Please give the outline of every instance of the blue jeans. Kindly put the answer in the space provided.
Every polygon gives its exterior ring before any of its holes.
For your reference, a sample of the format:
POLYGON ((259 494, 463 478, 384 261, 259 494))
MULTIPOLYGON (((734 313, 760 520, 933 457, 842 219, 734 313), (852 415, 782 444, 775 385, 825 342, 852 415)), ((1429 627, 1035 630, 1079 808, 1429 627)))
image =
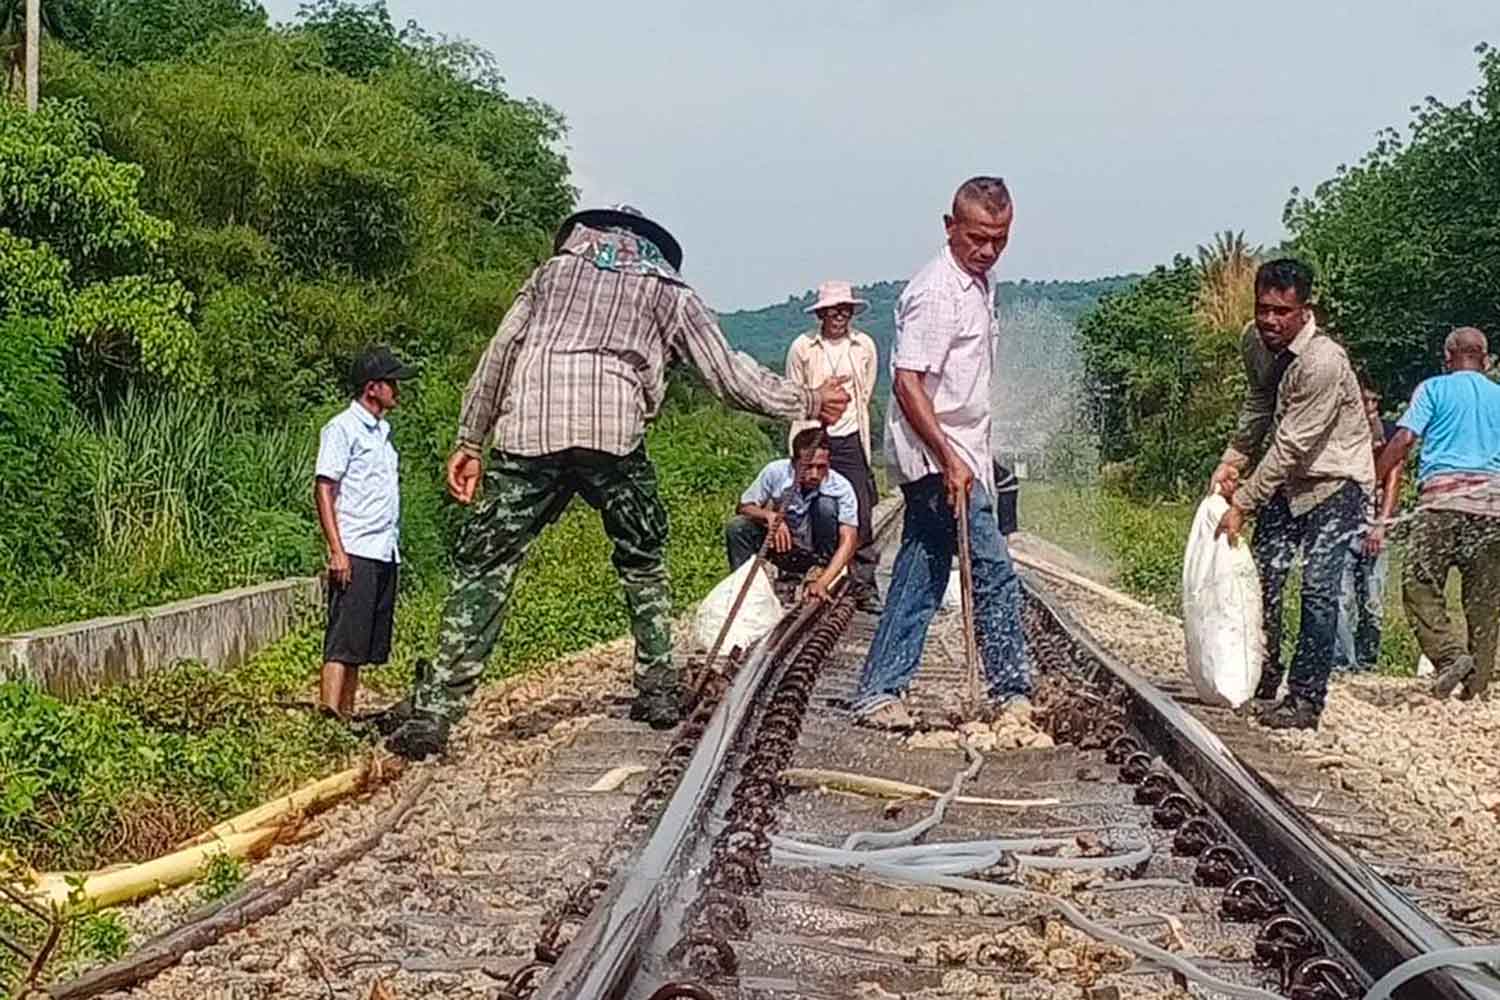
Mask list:
MULTIPOLYGON (((943 598, 957 546, 957 518, 947 501, 941 476, 934 475, 901 486, 905 499, 902 543, 894 564, 890 588, 852 707, 857 714, 866 714, 898 698, 908 688, 919 667, 929 625, 943 598)), ((976 480, 970 500, 970 538, 977 640, 989 695, 994 700, 1031 693, 1032 675, 1022 634, 1020 581, 1012 566, 1005 541, 999 532, 993 500, 976 480)))
POLYGON ((1281 659, 1283 588, 1300 551, 1303 556, 1300 629, 1292 662, 1288 687, 1291 694, 1323 708, 1336 651, 1336 635, 1341 590, 1346 565, 1353 561, 1352 540, 1359 533, 1365 493, 1351 480, 1332 496, 1299 516, 1293 516, 1284 491, 1278 490, 1257 517, 1251 546, 1261 579, 1266 650, 1258 696, 1269 696, 1279 687, 1283 674, 1281 659))
POLYGON ((1337 630, 1336 670, 1368 670, 1377 663, 1381 646, 1385 587, 1387 578, 1389 546, 1374 557, 1366 556, 1362 550, 1355 553, 1344 572, 1337 630))

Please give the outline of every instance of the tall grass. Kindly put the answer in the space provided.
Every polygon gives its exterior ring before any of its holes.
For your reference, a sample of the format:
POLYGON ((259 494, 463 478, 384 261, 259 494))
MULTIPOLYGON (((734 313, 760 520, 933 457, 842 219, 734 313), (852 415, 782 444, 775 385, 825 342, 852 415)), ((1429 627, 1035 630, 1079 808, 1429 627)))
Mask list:
POLYGON ((15 630, 96 614, 117 613, 193 594, 214 591, 273 576, 309 572, 317 569, 320 552, 311 494, 311 477, 316 439, 315 423, 266 430, 249 425, 221 400, 176 395, 128 396, 95 418, 74 413, 58 452, 69 468, 53 470, 74 512, 36 529, 58 532, 56 549, 66 554, 49 572, 10 572, 0 588, 0 630, 15 630))

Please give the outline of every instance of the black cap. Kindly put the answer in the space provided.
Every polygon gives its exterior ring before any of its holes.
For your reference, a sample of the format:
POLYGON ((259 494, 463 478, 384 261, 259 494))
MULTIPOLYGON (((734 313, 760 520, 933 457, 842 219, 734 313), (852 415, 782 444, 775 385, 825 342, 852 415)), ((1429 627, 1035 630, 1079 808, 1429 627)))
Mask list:
POLYGON ((367 351, 356 360, 353 370, 353 388, 358 391, 371 381, 397 381, 415 378, 418 374, 417 368, 402 363, 388 347, 380 346, 367 351))

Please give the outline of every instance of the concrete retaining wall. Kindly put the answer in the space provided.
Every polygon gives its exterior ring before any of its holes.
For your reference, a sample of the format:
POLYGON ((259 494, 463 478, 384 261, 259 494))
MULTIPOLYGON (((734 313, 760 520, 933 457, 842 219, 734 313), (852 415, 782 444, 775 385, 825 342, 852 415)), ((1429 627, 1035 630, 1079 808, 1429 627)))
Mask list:
POLYGON ((217 668, 233 668, 319 610, 323 592, 320 577, 291 579, 207 595, 126 615, 61 625, 0 637, 0 677, 31 680, 58 697, 75 697, 111 685, 130 681, 183 661, 198 661, 217 668))

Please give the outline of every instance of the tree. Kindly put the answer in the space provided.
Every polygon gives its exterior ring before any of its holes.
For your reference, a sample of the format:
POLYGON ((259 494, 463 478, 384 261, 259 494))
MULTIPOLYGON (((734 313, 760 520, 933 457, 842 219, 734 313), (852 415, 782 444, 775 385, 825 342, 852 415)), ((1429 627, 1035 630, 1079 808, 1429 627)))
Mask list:
POLYGON ((1450 106, 1430 96, 1413 110, 1408 136, 1393 128, 1384 131, 1372 151, 1353 167, 1344 166, 1306 198, 1294 190, 1284 212, 1296 249, 1318 267, 1321 300, 1351 347, 1388 395, 1406 395, 1438 366, 1442 339, 1454 325, 1474 325, 1500 335, 1500 111, 1500 50, 1478 46, 1480 82, 1467 99, 1450 106))
MULTIPOLYGON (((6 68, 6 92, 13 97, 21 92, 26 70, 26 0, 0 0, 0 45, 6 68)), ((62 38, 68 38, 81 31, 86 19, 86 11, 80 8, 78 0, 42 0, 40 11, 42 32, 62 38)))
POLYGON ((99 62, 130 65, 146 62, 176 59, 227 33, 239 30, 265 29, 266 13, 256 0, 72 0, 76 4, 85 4, 86 18, 69 37, 73 44, 99 62))
POLYGON ((391 20, 384 0, 377 0, 362 5, 344 0, 315 0, 301 4, 298 15, 300 29, 321 45, 324 63, 355 79, 366 80, 379 71, 394 66, 403 54, 401 39, 391 20))
POLYGON ((182 385, 194 385, 200 377, 195 334, 186 318, 192 302, 186 290, 159 266, 161 252, 174 233, 171 225, 141 208, 138 193, 140 168, 112 160, 98 149, 98 131, 80 102, 47 102, 36 115, 27 114, 12 105, 0 106, 0 290, 0 308, 10 317, 32 317, 57 322, 69 335, 74 370, 94 388, 109 389, 136 375, 182 385))

